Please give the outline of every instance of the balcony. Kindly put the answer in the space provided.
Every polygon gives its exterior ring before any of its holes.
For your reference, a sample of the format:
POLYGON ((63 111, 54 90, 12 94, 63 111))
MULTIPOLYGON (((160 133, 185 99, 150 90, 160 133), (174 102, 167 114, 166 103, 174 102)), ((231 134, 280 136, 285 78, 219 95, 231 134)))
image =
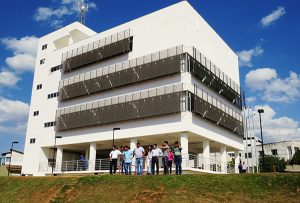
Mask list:
POLYGON ((161 51, 145 56, 127 61, 86 73, 62 80, 59 85, 60 101, 64 101, 70 99, 95 93, 119 87, 170 75, 179 73, 182 71, 188 71, 204 84, 223 97, 231 103, 240 109, 242 108, 242 101, 240 93, 240 87, 203 55, 193 47, 192 51, 182 45, 161 51))
POLYGON ((241 109, 242 107, 242 103, 239 86, 233 82, 230 78, 221 71, 205 57, 199 52, 196 50, 194 53, 194 57, 189 56, 188 59, 189 69, 192 75, 193 75, 198 79, 204 84, 209 87, 213 89, 214 91, 222 96, 237 107, 241 109))
POLYGON ((131 35, 130 30, 126 30, 119 33, 110 36, 105 38, 83 46, 69 52, 63 54, 62 61, 62 73, 73 71, 74 70, 90 64, 102 61, 109 58, 113 57, 130 52, 132 49, 133 38, 131 35))
POLYGON ((233 109, 225 105, 220 101, 216 99, 209 95, 209 93, 197 88, 195 88, 195 92, 191 96, 191 102, 192 106, 191 111, 197 115, 210 121, 224 128, 229 130, 234 133, 242 137, 243 137, 243 122, 242 115, 238 112, 237 112, 233 109))
POLYGON ((93 126, 116 122, 125 121, 144 118, 175 113, 179 113, 181 109, 182 84, 176 84, 178 85, 173 85, 130 94, 98 101, 73 107, 57 110, 56 125, 56 131, 60 131, 73 129, 93 126))
POLYGON ((182 46, 178 46, 170 49, 154 53, 149 55, 113 65, 113 66, 106 67, 90 72, 61 81, 59 90, 60 96, 60 101, 91 94, 135 83, 146 81, 148 80, 166 76, 173 74, 180 73, 185 56, 183 52, 182 46))
POLYGON ((241 114, 210 95, 209 93, 196 87, 194 89, 194 93, 191 93, 189 86, 182 83, 171 85, 134 93, 106 99, 89 103, 57 110, 56 121, 56 131, 61 131, 107 124, 117 122, 126 121, 164 115, 178 113, 186 111, 190 111, 213 123, 234 133, 240 136, 243 136, 243 122, 241 114))

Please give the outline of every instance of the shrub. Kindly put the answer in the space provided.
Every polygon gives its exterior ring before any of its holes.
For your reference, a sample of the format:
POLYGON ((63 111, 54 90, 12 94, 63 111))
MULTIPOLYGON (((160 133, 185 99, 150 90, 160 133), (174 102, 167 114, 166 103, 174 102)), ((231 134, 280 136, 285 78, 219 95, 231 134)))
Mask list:
MULTIPOLYGON (((265 161, 263 169, 262 166, 261 168, 261 172, 275 172, 273 171, 280 172, 284 172, 286 168, 286 164, 285 159, 270 155, 265 155, 265 161)), ((262 165, 262 157, 260 157, 259 159, 259 163, 261 167, 262 165)))
POLYGON ((294 165, 300 165, 300 150, 296 150, 296 151, 292 158, 290 162, 291 166, 292 165, 296 164, 294 165))

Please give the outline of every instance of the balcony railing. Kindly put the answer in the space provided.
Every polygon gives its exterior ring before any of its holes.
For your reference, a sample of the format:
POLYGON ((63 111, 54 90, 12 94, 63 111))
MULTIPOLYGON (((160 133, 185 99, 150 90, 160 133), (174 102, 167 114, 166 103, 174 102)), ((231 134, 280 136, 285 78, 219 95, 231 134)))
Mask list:
MULTIPOLYGON (((62 173, 94 173, 109 172, 110 164, 110 159, 97 159, 95 160, 85 160, 87 161, 77 160, 63 161, 55 164, 53 171, 55 174, 62 173)), ((214 172, 221 173, 234 173, 234 166, 232 166, 228 163, 219 161, 221 160, 204 158, 202 155, 186 154, 188 155, 182 155, 182 166, 183 170, 193 170, 201 172, 201 171, 210 173, 211 172, 216 173, 214 172)), ((39 172, 47 174, 52 174, 52 163, 47 162, 43 162, 39 164, 39 172)), ((147 167, 145 158, 144 156, 143 167, 145 173, 147 171, 147 167)), ((134 175, 135 169, 135 162, 133 158, 132 169, 134 175)), ((159 163, 161 171, 162 169, 162 159, 160 157, 159 163)), ((120 163, 118 161, 118 168, 117 172, 121 173, 120 163)), ((172 167, 173 172, 175 169, 175 165, 174 162, 172 167)))
POLYGON ((199 59, 197 60, 189 55, 188 59, 189 61, 188 63, 190 72, 193 75, 202 82, 202 83, 211 88, 217 93, 219 94, 239 108, 241 109, 242 107, 242 103, 239 86, 234 82, 226 75, 222 72, 214 65, 210 62, 207 62, 208 59, 202 57, 201 53, 198 53, 201 55, 199 56, 196 55, 197 51, 195 51, 195 57, 199 59), (202 63, 199 61, 203 61, 202 63))
POLYGON ((133 38, 132 38, 130 30, 126 30, 121 32, 102 39, 96 41, 78 48, 66 53, 62 55, 62 72, 69 72, 87 65, 107 59, 112 57, 132 51, 132 42, 133 38))
POLYGON ((177 73, 179 73, 184 66, 183 46, 178 46, 172 48, 134 59, 124 62, 116 64, 93 71, 60 81, 59 89, 61 101, 85 95, 87 95, 106 90, 122 86, 144 81, 177 73))
POLYGON ((159 88, 150 89, 145 91, 129 94, 102 100, 77 106, 75 106, 57 110, 56 123, 56 130, 59 131, 92 126, 135 119, 144 118, 173 113, 177 113, 181 111, 181 93, 183 89, 182 83, 172 85, 159 88))

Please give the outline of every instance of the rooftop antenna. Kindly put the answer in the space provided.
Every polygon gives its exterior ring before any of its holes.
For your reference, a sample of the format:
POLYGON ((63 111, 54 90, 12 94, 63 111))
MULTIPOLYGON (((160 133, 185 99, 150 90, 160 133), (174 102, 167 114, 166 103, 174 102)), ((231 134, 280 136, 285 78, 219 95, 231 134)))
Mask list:
POLYGON ((86 0, 80 0, 79 4, 78 2, 78 7, 80 14, 80 22, 83 24, 85 24, 85 16, 88 10, 88 3, 84 1, 86 0))

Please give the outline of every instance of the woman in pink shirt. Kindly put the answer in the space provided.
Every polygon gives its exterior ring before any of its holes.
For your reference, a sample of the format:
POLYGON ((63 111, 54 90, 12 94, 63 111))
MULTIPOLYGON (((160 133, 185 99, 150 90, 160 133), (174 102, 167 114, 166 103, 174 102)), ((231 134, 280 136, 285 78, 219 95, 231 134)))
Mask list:
POLYGON ((172 172, 172 163, 174 159, 174 154, 172 150, 170 150, 168 154, 168 164, 170 175, 172 172))

